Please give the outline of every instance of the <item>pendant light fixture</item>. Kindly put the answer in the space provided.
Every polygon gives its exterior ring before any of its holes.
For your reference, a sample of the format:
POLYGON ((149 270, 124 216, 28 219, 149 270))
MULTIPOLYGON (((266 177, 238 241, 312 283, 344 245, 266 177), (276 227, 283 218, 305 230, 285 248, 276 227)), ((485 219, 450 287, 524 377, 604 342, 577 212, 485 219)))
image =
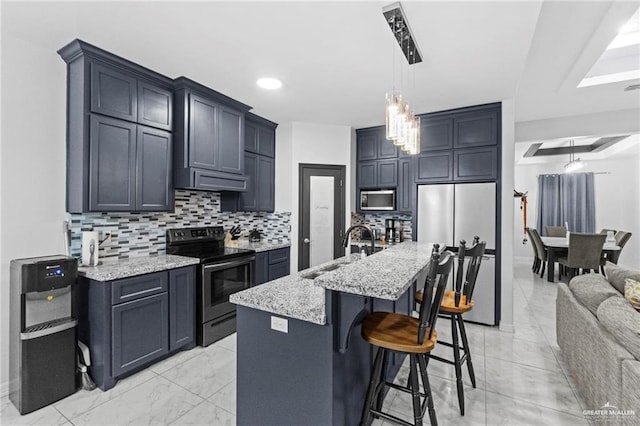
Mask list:
MULTIPOLYGON (((385 120, 386 124, 386 138, 409 154, 414 155, 420 151, 420 118, 416 116, 414 112, 403 98, 401 93, 395 89, 395 84, 393 90, 386 94, 385 120)), ((423 61, 418 50, 401 6, 399 2, 383 7, 383 14, 409 66, 423 61)), ((395 54, 393 71, 395 75, 395 54)), ((409 67, 407 67, 407 74, 409 74, 409 67)), ((402 65, 400 73, 402 76, 402 65)))
POLYGON ((580 158, 575 159, 575 150, 574 141, 570 139, 570 145, 569 162, 564 165, 565 173, 571 173, 581 169, 586 166, 586 163, 580 160, 580 158))

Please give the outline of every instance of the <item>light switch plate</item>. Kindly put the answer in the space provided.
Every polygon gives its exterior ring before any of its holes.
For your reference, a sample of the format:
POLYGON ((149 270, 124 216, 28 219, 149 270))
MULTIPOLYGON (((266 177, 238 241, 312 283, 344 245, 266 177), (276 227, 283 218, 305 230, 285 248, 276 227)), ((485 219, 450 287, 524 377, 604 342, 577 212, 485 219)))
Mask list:
POLYGON ((281 332, 286 333, 288 333, 288 321, 287 319, 274 316, 271 316, 271 329, 281 332))

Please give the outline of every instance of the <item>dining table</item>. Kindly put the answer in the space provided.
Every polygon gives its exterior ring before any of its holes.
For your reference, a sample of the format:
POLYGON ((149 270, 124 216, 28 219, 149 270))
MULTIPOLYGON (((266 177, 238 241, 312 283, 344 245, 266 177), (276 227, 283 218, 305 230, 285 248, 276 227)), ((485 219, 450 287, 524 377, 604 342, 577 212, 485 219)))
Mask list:
MULTIPOLYGON (((555 263, 557 260, 559 254, 566 253, 568 250, 568 242, 566 237, 549 237, 543 236, 541 237, 544 247, 547 252, 547 281, 554 282, 555 270, 555 263)), ((615 241, 605 241, 602 250, 605 253, 611 258, 616 259, 621 247, 617 245, 615 241)))

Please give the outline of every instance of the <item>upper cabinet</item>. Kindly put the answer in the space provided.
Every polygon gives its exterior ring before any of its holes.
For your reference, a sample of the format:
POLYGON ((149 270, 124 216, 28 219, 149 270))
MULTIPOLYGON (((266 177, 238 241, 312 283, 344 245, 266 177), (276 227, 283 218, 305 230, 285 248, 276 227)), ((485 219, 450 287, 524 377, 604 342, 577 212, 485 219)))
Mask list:
POLYGON ((454 131, 453 133, 453 118, 431 118, 426 116, 421 118, 420 135, 420 148, 421 152, 426 152, 436 150, 451 149, 453 146, 454 131))
POLYGON ((245 137, 244 166, 247 179, 247 192, 223 192, 221 196, 221 211, 250 211, 273 212, 275 205, 275 132, 277 124, 251 113, 246 113, 244 133, 245 137))
POLYGON ((67 65, 67 211, 73 213, 123 211, 173 211, 172 129, 173 87, 171 79, 80 40, 74 40, 58 52, 67 65))
POLYGON ((385 132, 378 127, 359 130, 357 132, 357 157, 359 161, 396 158, 398 157, 398 148, 390 141, 386 139, 385 132))
POLYGON ((470 148, 479 146, 498 145, 498 135, 499 109, 492 108, 487 110, 474 111, 456 115, 453 121, 454 129, 454 148, 470 148))
POLYGON ((175 80, 175 131, 174 156, 175 186, 179 188, 215 191, 247 191, 247 179, 244 175, 245 115, 250 107, 184 77, 175 80))

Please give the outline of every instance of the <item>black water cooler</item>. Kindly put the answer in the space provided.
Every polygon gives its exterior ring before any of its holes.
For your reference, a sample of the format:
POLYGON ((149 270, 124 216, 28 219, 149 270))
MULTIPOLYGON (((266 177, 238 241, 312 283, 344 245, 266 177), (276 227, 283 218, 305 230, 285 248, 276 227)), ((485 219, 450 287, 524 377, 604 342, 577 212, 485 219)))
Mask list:
POLYGON ((76 336, 75 287, 77 275, 77 260, 63 255, 12 260, 10 266, 10 399, 21 414, 29 413, 61 399, 76 391, 76 336))

